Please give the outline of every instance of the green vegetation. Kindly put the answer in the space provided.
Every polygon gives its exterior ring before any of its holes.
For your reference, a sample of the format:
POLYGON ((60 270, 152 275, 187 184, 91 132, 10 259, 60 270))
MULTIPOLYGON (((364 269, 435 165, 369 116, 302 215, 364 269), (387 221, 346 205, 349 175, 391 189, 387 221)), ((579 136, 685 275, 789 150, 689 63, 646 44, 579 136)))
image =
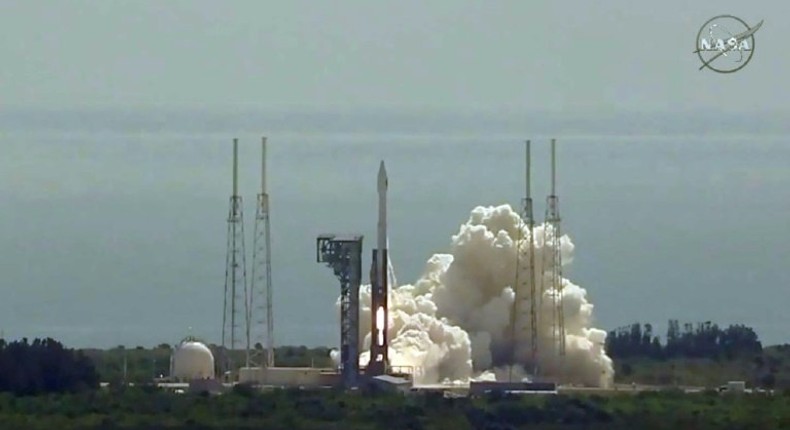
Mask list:
POLYGON ((499 396, 447 399, 439 395, 401 396, 393 394, 360 395, 329 391, 280 390, 263 393, 241 390, 215 397, 185 394, 170 394, 150 388, 132 389, 19 398, 0 394, 0 428, 53 429, 246 429, 258 428, 275 429, 612 429, 774 429, 790 427, 790 396, 782 395, 725 396, 714 393, 689 395, 672 392, 661 393, 621 394, 609 397, 593 396, 499 396))
POLYGON ((654 385, 676 385, 713 387, 721 385, 730 380, 745 380, 748 386, 770 389, 790 389, 790 345, 765 347, 761 353, 730 359, 700 358, 677 358, 660 360, 643 357, 636 357, 615 359, 615 380, 619 383, 634 383, 654 385))
MULTIPOLYGON (((53 339, 6 343, 0 339, 0 428, 51 429, 298 429, 592 429, 763 429, 790 428, 790 391, 746 394, 720 394, 712 390, 689 395, 679 391, 648 392, 614 391, 605 396, 588 394, 507 396, 493 395, 480 398, 445 398, 439 393, 423 393, 410 396, 364 392, 345 393, 337 390, 279 390, 260 392, 247 386, 237 386, 229 393, 222 395, 168 393, 146 383, 129 388, 117 383, 104 390, 97 389, 98 376, 91 360, 96 360, 103 379, 113 381, 122 376, 124 356, 127 364, 127 376, 147 382, 169 364, 170 348, 165 344, 148 351, 144 348, 79 351, 68 350, 53 339)), ((716 385, 728 379, 746 379, 757 374, 773 375, 772 385, 788 384, 790 345, 715 357, 666 357, 657 359, 637 354, 616 360, 619 371, 639 382, 675 382, 692 385, 716 385)), ((328 350, 324 348, 289 347, 277 349, 278 365, 328 365, 328 350)), ((240 360, 244 355, 237 351, 234 358, 240 360)))
POLYGON ((692 323, 684 323, 682 332, 678 320, 669 320, 666 341, 662 343, 660 337, 653 335, 652 325, 636 323, 610 332, 607 337, 606 349, 610 356, 614 358, 647 357, 654 359, 664 359, 681 357, 721 359, 731 359, 761 353, 762 345, 756 333, 752 328, 742 325, 731 325, 724 330, 709 321, 704 323, 698 323, 695 329, 692 323))
POLYGON ((172 351, 169 345, 164 344, 151 349, 146 349, 140 346, 131 349, 120 346, 107 350, 89 349, 81 351, 94 363, 102 381, 114 384, 121 383, 124 379, 124 362, 126 362, 126 382, 142 383, 150 382, 155 378, 169 375, 170 369, 170 358, 172 351))
POLYGON ((743 380, 753 387, 790 389, 790 345, 775 346, 763 348, 755 331, 744 325, 732 325, 722 330, 714 323, 683 324, 683 330, 677 320, 670 320, 665 342, 653 334, 652 325, 636 323, 610 332, 607 338, 607 351, 614 361, 616 382, 656 385, 674 385, 716 387, 730 380, 743 380))
POLYGON ((98 388, 99 384, 99 379, 92 362, 80 353, 66 349, 59 343, 52 339, 37 339, 30 343, 25 339, 8 343, 4 339, 0 339, 0 392, 6 392, 18 395, 37 395, 47 393, 73 392, 98 388))

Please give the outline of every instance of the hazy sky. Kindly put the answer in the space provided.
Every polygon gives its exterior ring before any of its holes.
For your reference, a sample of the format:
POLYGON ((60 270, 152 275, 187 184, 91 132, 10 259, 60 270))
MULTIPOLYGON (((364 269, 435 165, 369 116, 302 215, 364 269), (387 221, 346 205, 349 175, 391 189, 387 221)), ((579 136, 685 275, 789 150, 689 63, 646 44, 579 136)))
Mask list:
POLYGON ((573 1, 249 1, 5 1, 0 1, 0 103, 5 106, 40 105, 67 107, 78 105, 182 104, 215 107, 245 103, 270 106, 408 106, 470 108, 660 110, 697 109, 753 110, 785 108, 783 102, 790 99, 790 86, 785 84, 790 59, 785 52, 790 36, 790 2, 728 0, 711 2, 610 0, 603 2, 573 1), (697 70, 700 61, 692 54, 698 29, 708 18, 725 13, 735 14, 751 24, 766 19, 756 36, 756 55, 746 68, 731 76, 697 70))
POLYGON ((771 342, 787 342, 789 189, 788 145, 790 6, 788 1, 426 1, 33 1, 0 0, 0 330, 12 336, 53 335, 71 345, 150 344, 180 339, 189 327, 214 342, 219 336, 232 137, 242 138, 242 187, 250 230, 258 173, 258 138, 265 133, 270 139, 275 298, 278 343, 330 344, 339 337, 334 307, 338 285, 328 269, 314 262, 315 236, 327 232, 363 232, 369 245, 373 239, 376 170, 383 157, 390 173, 393 258, 404 283, 416 280, 430 254, 447 251, 449 239, 474 206, 518 202, 522 193, 521 139, 534 138, 543 154, 535 177, 545 179, 546 141, 560 138, 564 230, 577 242, 578 257, 568 273, 590 292, 600 327, 609 329, 640 319, 656 323, 672 318, 747 323, 771 342), (755 57, 741 72, 725 75, 703 70, 693 50, 700 25, 718 14, 733 14, 752 24, 766 20, 756 35, 755 57), (477 112, 443 115, 454 110, 488 110, 485 118, 477 112), (266 108, 247 116, 238 107, 266 108), (197 116, 193 108, 212 110, 197 116))

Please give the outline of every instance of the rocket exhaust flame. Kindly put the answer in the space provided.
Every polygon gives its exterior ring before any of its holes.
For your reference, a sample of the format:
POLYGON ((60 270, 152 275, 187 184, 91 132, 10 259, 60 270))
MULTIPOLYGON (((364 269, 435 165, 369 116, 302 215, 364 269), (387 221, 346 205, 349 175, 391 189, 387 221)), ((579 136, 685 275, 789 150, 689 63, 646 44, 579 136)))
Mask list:
POLYGON ((378 331, 377 345, 384 346, 384 333, 383 331, 385 319, 384 321, 385 312, 383 307, 378 307, 376 314, 376 327, 378 331))

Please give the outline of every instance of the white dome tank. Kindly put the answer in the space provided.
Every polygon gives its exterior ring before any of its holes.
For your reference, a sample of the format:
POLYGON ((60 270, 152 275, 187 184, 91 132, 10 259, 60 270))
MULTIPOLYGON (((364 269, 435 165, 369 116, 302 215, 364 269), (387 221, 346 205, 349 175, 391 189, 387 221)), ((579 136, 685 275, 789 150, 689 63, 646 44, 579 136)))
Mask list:
POLYGON ((195 341, 183 341, 173 353, 172 362, 172 377, 183 380, 202 379, 209 379, 214 377, 214 358, 212 352, 205 344, 195 341))

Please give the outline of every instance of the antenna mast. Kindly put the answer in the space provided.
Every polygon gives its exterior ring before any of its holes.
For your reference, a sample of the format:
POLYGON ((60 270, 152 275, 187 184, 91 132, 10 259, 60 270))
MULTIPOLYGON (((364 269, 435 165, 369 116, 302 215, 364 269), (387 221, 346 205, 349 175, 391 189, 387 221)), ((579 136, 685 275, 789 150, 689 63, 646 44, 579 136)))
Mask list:
MULTIPOLYGON (((262 151, 261 190, 257 197, 253 250, 252 282, 249 308, 252 313, 248 319, 254 333, 254 340, 265 348, 265 358, 261 360, 263 352, 257 348, 253 349, 251 361, 257 366, 274 367, 274 335, 271 265, 271 251, 269 197, 266 184, 266 155, 267 137, 262 137, 262 151)), ((248 343, 248 352, 250 347, 248 343)))

